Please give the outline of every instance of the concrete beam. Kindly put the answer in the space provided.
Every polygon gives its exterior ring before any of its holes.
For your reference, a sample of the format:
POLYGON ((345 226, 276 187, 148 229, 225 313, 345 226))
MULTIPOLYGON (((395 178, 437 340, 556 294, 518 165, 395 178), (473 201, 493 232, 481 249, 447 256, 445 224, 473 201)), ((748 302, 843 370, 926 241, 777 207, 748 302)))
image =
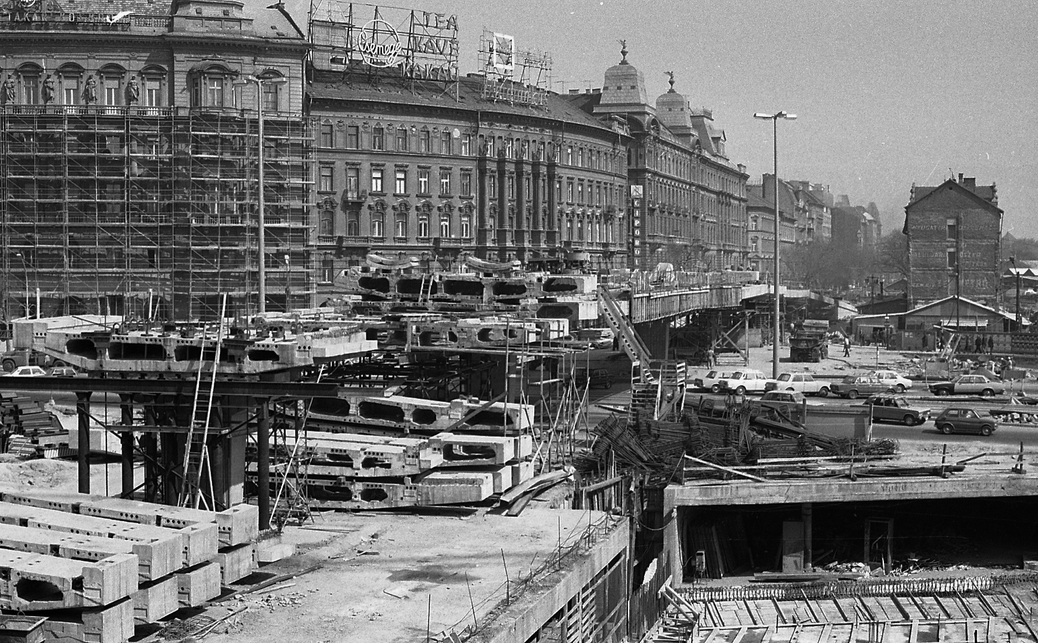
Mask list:
POLYGON ((13 610, 32 611, 106 606, 126 598, 138 589, 138 558, 131 554, 118 554, 96 562, 85 562, 0 549, 0 567, 4 580, 0 581, 0 607, 13 610))
POLYGON ((686 506, 734 506, 831 502, 868 502, 890 500, 917 500, 994 497, 1038 497, 1038 476, 1008 474, 1002 475, 973 476, 959 474, 946 478, 930 476, 848 480, 838 479, 799 480, 768 482, 748 482, 735 481, 721 484, 697 485, 693 484, 668 486, 664 493, 664 512, 686 506))

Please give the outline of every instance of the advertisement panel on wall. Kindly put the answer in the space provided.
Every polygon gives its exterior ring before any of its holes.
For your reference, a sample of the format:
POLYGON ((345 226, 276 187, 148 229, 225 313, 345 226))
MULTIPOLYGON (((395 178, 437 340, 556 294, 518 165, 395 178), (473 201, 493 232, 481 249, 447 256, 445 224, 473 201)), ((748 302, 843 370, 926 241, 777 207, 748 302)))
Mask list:
POLYGON ((314 5, 310 13, 310 35, 313 48, 312 65, 318 70, 360 69, 379 74, 393 75, 415 81, 456 82, 459 74, 459 55, 458 22, 456 16, 437 12, 411 10, 334 0, 324 0, 314 5))

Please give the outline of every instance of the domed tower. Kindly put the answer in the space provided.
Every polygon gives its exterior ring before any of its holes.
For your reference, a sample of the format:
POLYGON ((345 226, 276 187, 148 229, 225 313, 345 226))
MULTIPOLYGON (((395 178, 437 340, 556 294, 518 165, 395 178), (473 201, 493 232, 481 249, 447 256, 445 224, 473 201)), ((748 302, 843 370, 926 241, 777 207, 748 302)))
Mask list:
POLYGON ((667 92, 659 96, 656 100, 656 109, 657 119, 664 125, 683 143, 691 147, 695 145, 698 137, 695 129, 692 124, 690 103, 684 95, 675 91, 674 87, 675 81, 674 72, 666 72, 669 77, 670 88, 667 92))
POLYGON ((655 115, 655 110, 648 102, 646 86, 643 73, 629 63, 626 59, 628 52, 625 41, 621 41, 621 48, 622 61, 606 70, 600 101, 594 108, 594 115, 616 114, 637 116, 641 114, 643 123, 646 115, 655 115))

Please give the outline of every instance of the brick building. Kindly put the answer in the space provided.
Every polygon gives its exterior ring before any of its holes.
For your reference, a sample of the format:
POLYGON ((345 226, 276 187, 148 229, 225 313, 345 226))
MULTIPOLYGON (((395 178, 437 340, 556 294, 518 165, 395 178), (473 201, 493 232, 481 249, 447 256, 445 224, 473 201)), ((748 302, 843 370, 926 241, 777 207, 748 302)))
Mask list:
POLYGON ((909 272, 909 301, 914 306, 955 295, 993 305, 997 300, 1000 268, 999 257, 1003 212, 998 206, 996 185, 977 186, 975 178, 960 175, 957 180, 949 179, 937 187, 913 186, 909 203, 905 208, 906 217, 903 232, 908 238, 909 272))

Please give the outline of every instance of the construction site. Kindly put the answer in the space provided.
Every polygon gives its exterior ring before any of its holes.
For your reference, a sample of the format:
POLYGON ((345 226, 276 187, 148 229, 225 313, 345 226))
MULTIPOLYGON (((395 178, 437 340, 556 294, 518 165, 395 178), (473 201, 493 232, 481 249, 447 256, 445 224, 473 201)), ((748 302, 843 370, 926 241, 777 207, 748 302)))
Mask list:
MULTIPOLYGON (((670 283, 643 287, 636 278, 521 273, 513 263, 468 258, 466 272, 429 272, 375 255, 365 268, 344 276, 348 296, 339 306, 242 318, 229 313, 229 297, 220 297, 217 321, 162 325, 116 315, 75 315, 15 321, 13 346, 74 367, 75 377, 3 377, 6 441, 13 468, 46 461, 68 474, 64 483, 36 486, 31 473, 0 483, 5 627, 16 640, 120 641, 137 640, 276 640, 582 641, 849 640, 891 641, 1038 640, 1034 633, 1037 478, 1029 467, 1030 449, 955 443, 941 450, 921 437, 880 438, 867 406, 817 404, 790 408, 744 397, 697 395, 687 363, 666 358, 666 303, 710 296, 737 306, 676 309, 674 335, 716 337, 719 319, 733 323, 715 342, 729 364, 751 365, 765 354, 747 343, 755 285, 670 283), (62 405, 34 406, 40 394, 67 400, 65 418, 40 420, 62 405), (299 628, 288 634, 276 626, 290 611, 299 628)), ((809 364, 824 374, 857 365, 825 357, 809 364)))

